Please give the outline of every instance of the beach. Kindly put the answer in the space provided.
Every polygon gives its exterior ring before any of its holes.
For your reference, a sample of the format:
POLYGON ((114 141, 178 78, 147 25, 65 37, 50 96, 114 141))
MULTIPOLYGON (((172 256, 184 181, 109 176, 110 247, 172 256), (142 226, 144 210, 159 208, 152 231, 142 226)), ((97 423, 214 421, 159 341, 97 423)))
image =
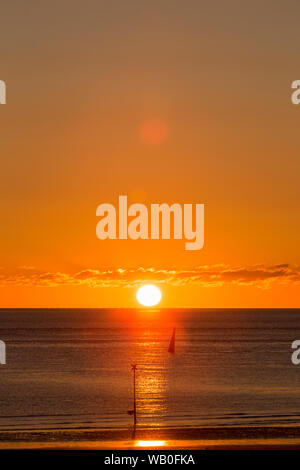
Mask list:
POLYGON ((170 429, 138 429, 134 434, 132 429, 120 429, 116 430, 100 429, 71 429, 45 431, 45 430, 0 432, 0 449, 62 449, 121 450, 173 450, 177 449, 204 450, 264 449, 300 449, 300 427, 234 427, 236 428, 170 429))

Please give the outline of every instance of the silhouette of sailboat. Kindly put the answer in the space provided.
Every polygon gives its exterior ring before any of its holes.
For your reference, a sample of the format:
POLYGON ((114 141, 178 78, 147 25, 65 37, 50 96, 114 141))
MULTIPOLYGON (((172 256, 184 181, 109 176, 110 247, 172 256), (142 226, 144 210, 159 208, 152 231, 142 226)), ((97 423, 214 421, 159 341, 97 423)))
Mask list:
POLYGON ((137 420, 136 413, 136 374, 137 364, 133 364, 131 365, 131 369, 133 372, 133 377, 134 395, 134 406, 133 410, 128 410, 127 413, 132 416, 133 414, 134 420, 134 428, 136 425, 137 420))
POLYGON ((174 354, 175 352, 175 340, 176 328, 174 328, 173 331, 169 346, 168 351, 170 353, 174 354))

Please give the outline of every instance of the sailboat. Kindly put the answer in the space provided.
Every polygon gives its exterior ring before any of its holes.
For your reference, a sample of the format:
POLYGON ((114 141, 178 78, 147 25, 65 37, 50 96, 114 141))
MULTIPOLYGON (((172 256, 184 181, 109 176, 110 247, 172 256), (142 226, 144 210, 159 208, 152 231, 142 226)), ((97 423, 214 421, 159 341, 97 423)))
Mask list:
POLYGON ((174 354, 175 352, 175 338, 176 328, 174 328, 173 331, 169 346, 168 351, 170 353, 174 354))
POLYGON ((137 420, 136 413, 136 374, 137 364, 132 364, 131 366, 133 373, 134 394, 134 407, 132 410, 128 410, 127 413, 132 416, 133 414, 134 420, 134 428, 136 425, 137 420))

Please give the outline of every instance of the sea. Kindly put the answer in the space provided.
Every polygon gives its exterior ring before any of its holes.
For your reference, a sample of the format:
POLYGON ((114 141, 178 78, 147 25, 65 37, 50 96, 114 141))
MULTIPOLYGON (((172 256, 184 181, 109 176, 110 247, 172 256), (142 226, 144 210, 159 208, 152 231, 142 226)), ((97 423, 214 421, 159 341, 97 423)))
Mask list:
POLYGON ((104 429, 131 427, 133 418, 127 411, 133 410, 134 389, 132 365, 136 363, 136 400, 137 420, 139 427, 176 427, 185 428, 237 426, 280 426, 300 424, 300 366, 292 363, 292 342, 300 338, 300 309, 0 309, 0 338, 6 344, 6 364, 0 365, 0 430, 14 430, 103 428, 104 429), (167 352, 174 328, 176 328, 174 353, 167 352))

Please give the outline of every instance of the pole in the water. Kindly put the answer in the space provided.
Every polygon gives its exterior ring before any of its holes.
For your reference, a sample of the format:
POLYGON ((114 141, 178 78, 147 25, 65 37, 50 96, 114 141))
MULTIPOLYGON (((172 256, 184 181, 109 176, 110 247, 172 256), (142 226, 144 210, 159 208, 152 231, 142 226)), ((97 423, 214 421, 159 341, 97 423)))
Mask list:
POLYGON ((129 415, 133 415, 134 419, 134 428, 136 425, 137 420, 136 415, 136 372, 137 364, 133 364, 131 365, 132 369, 131 369, 133 372, 133 377, 134 395, 134 406, 133 410, 129 410, 128 413, 129 415))
POLYGON ((133 364, 132 367, 134 378, 134 427, 136 424, 136 371, 137 365, 135 364, 133 364))

